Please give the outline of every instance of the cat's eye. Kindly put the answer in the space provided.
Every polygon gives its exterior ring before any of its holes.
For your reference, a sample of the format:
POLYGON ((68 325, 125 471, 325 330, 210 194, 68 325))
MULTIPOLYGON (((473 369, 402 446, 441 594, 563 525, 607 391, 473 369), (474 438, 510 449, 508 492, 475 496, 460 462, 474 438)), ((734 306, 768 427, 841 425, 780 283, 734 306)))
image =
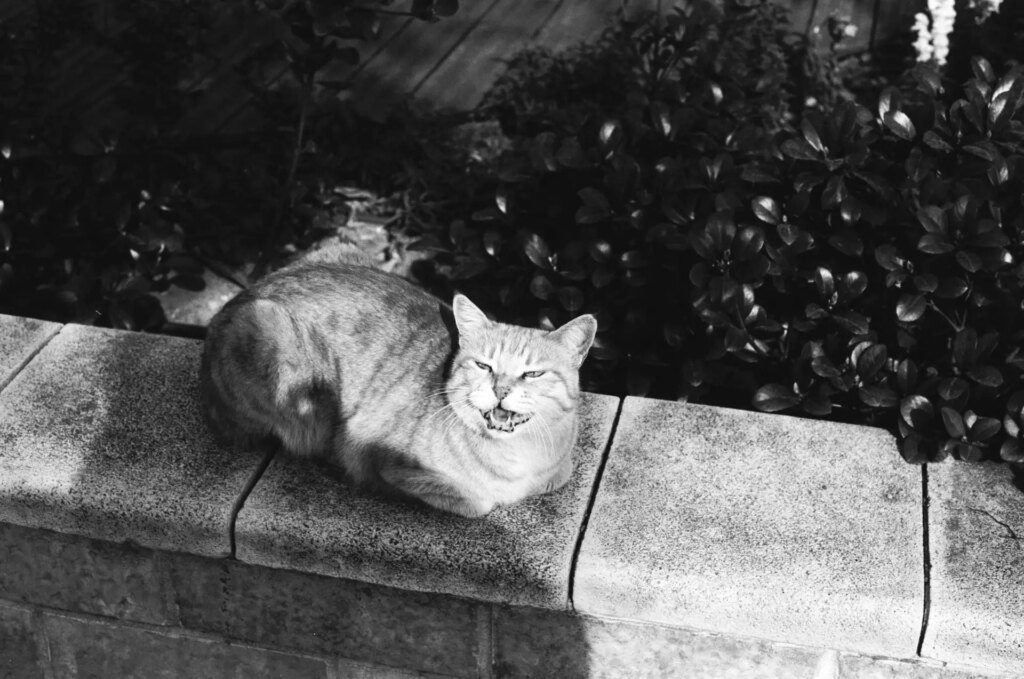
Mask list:
POLYGON ((479 368, 488 372, 492 372, 492 367, 487 364, 478 361, 474 361, 479 368))
POLYGON ((539 370, 530 371, 523 373, 523 378, 537 378, 543 375, 547 371, 539 370))

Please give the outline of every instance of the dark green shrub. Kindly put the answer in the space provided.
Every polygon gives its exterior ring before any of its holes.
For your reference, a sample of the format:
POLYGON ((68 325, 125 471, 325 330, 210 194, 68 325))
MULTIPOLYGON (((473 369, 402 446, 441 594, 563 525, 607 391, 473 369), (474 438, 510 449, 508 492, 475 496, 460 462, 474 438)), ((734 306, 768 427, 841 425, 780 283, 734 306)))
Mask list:
MULTIPOLYGON (((909 461, 995 457, 1021 461, 1020 430, 1024 327, 1024 211, 1021 176, 1024 166, 1024 75, 1018 67, 997 75, 985 60, 975 60, 973 78, 964 86, 945 93, 935 73, 922 69, 911 75, 905 88, 886 90, 872 109, 847 100, 805 112, 788 124, 781 112, 790 99, 778 82, 762 85, 776 52, 734 33, 728 41, 706 32, 699 53, 686 51, 675 60, 686 76, 660 78, 634 61, 635 85, 605 111, 600 101, 578 105, 579 116, 514 127, 531 133, 505 161, 491 191, 432 245, 450 244, 451 252, 437 260, 440 275, 481 298, 501 317, 549 327, 585 311, 597 314, 601 331, 583 375, 585 388, 790 412, 886 426, 899 431, 902 452, 909 461), (718 68, 720 52, 735 60, 746 60, 745 49, 762 55, 750 69, 718 68)), ((756 11, 757 3, 726 3, 726 12, 756 11)), ((534 104, 525 118, 545 113, 545 106, 534 104)), ((693 30, 681 23, 653 31, 693 30)))
MULTIPOLYGON (((318 225, 344 207, 345 196, 335 191, 350 163, 342 162, 360 124, 336 102, 364 42, 379 34, 381 12, 407 14, 429 21, 455 12, 458 0, 413 0, 402 10, 388 7, 390 1, 319 0, 212 3, 201 0, 147 0, 115 4, 113 22, 127 28, 107 33, 84 10, 92 5, 64 0, 49 0, 14 18, 0 21, 0 274, 0 312, 137 329, 159 329, 164 323, 163 311, 154 293, 175 285, 196 290, 204 285, 202 274, 211 259, 239 265, 256 262, 257 272, 271 265, 292 246, 314 238, 318 225), (261 20, 263 34, 273 36, 240 70, 239 81, 251 90, 265 123, 246 133, 195 133, 184 121, 204 93, 198 66, 217 60, 207 52, 216 45, 215 15, 226 15, 240 26, 261 20), (66 45, 111 51, 123 64, 108 98, 117 104, 86 117, 76 103, 61 100, 67 77, 52 54, 66 45), (286 72, 275 84, 265 77, 268 63, 286 72)), ((105 93, 85 93, 85 100, 101 99, 105 93)))

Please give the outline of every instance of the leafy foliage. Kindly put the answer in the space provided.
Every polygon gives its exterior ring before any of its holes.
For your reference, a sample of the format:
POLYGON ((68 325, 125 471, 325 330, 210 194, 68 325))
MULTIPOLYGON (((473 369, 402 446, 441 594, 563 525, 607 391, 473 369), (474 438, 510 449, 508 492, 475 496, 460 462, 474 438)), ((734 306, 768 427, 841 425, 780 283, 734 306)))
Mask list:
POLYGON ((970 81, 947 92, 936 72, 916 70, 900 89, 887 88, 871 108, 837 96, 831 105, 796 111, 782 78, 792 54, 768 27, 774 19, 764 3, 724 2, 725 22, 711 5, 696 2, 659 23, 628 29, 625 40, 611 36, 613 60, 631 67, 619 99, 579 101, 567 110, 533 98, 580 68, 543 55, 554 72, 490 100, 518 141, 471 210, 423 245, 447 250, 438 259, 437 274, 473 294, 504 318, 551 327, 585 311, 597 315, 600 333, 582 378, 589 389, 759 408, 882 425, 897 430, 906 460, 1021 458, 1024 322, 1024 207, 1020 182, 1024 164, 1024 71, 1016 66, 997 72, 985 59, 975 59, 970 81))
POLYGON ((380 34, 382 13, 407 14, 429 22, 453 14, 458 0, 412 0, 405 9, 391 9, 389 0, 237 1, 220 5, 194 0, 147 0, 115 4, 111 15, 95 22, 88 3, 48 0, 31 11, 0 22, 0 254, 0 311, 134 329, 160 329, 166 319, 155 293, 174 285, 195 290, 205 285, 202 274, 213 259, 233 266, 255 261, 264 270, 285 252, 316 237, 318 227, 345 208, 345 195, 335 190, 353 166, 347 152, 367 134, 337 99, 360 58, 360 46, 380 34), (250 91, 264 118, 244 131, 203 129, 195 114, 223 57, 223 41, 237 33, 260 38, 264 45, 239 69, 233 82, 250 91), (66 95, 80 86, 68 76, 67 60, 78 53, 102 55, 121 66, 110 78, 89 83, 112 90, 66 95), (83 100, 94 104, 78 111, 83 100))

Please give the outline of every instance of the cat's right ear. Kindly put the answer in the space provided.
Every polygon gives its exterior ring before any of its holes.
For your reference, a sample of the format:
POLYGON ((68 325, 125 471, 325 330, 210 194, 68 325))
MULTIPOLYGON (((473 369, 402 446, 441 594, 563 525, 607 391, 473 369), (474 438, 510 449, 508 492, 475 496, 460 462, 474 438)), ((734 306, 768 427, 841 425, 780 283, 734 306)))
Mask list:
POLYGON ((475 336, 490 326, 491 322, 484 313, 465 296, 460 294, 456 294, 452 305, 455 322, 458 330, 460 346, 464 339, 475 336))

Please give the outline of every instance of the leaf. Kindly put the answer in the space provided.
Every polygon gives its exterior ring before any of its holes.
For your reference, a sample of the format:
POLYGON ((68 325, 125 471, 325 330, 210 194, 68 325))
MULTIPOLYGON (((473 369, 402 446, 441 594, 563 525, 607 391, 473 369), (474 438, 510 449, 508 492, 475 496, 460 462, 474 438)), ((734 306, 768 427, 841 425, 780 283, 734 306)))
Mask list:
POLYGON ((586 168, 590 166, 591 162, 584 152, 578 140, 574 137, 570 137, 563 142, 556 154, 556 158, 563 166, 578 169, 586 168))
POLYGON ((983 263, 980 255, 977 252, 960 250, 956 252, 955 257, 958 264, 965 270, 971 273, 975 273, 982 269, 983 263))
POLYGON ((767 224, 774 225, 778 225, 782 220, 781 210, 775 200, 766 196, 759 196, 752 199, 751 204, 752 209, 756 217, 767 224))
POLYGON ((888 353, 885 345, 879 344, 873 344, 862 351, 857 361, 856 369, 859 376, 864 380, 868 380, 874 377, 886 363, 888 359, 888 353))
POLYGON ((875 251, 875 260, 882 268, 888 271, 894 271, 902 268, 902 260, 896 247, 888 244, 882 244, 877 247, 875 251))
POLYGON ((943 406, 940 411, 944 427, 949 436, 954 439, 961 439, 965 436, 966 431, 963 419, 960 413, 956 410, 947 406, 943 406))
POLYGON ((751 260, 761 252, 765 242, 765 236, 763 230, 759 227, 754 226, 741 228, 734 239, 731 250, 734 260, 741 262, 747 262, 751 260))
POLYGON ((599 131, 599 141, 606 150, 618 145, 622 138, 623 133, 622 128, 619 122, 614 120, 607 120, 602 125, 599 131))
POLYGON ((532 233, 528 235, 524 244, 524 252, 529 260, 539 268, 551 270, 553 268, 551 261, 552 251, 544 239, 537 234, 532 233))
POLYGON ((953 251, 956 247, 946 239, 945 234, 935 233, 927 233, 920 238, 917 244, 918 250, 927 254, 932 254, 936 255, 945 254, 953 251))
POLYGON ((967 376, 982 385, 996 388, 1002 385, 1004 380, 1002 373, 996 368, 992 366, 980 365, 975 365, 968 368, 966 371, 967 376))
POLYGON ((923 142, 932 149, 937 151, 948 152, 952 151, 953 147, 932 130, 927 130, 923 136, 923 142))
POLYGON ((939 284, 935 291, 935 296, 944 299, 955 299, 964 295, 969 288, 967 282, 958 277, 944 277, 939 280, 939 284))
POLYGON ((868 284, 868 279, 865 273, 861 271, 851 271, 844 275, 839 284, 839 289, 841 301, 848 302, 863 294, 867 288, 868 284))
POLYGON ((814 272, 814 283, 820 295, 827 300, 831 297, 835 290, 834 276, 830 270, 824 267, 817 267, 814 272))
POLYGON ((963 151, 989 162, 993 161, 998 156, 998 152, 991 142, 979 142, 977 143, 967 144, 962 147, 963 151))
POLYGON ((918 220, 926 231, 930 233, 943 234, 947 233, 947 218, 945 213, 939 206, 933 205, 928 205, 920 208, 916 214, 918 220))
POLYGON ((933 441, 925 439, 914 433, 909 433, 900 443, 900 452, 905 461, 912 464, 921 464, 929 461, 935 454, 935 445, 933 441))
POLYGON ((899 397, 895 391, 888 387, 877 385, 868 385, 859 388, 858 395, 863 403, 871 407, 880 408, 893 408, 899 404, 899 397))
POLYGON ((828 244, 841 253, 848 256, 855 257, 859 257, 863 251, 863 242, 856 232, 850 229, 845 229, 837 233, 832 234, 828 239, 828 244))
POLYGON ((805 118, 801 122, 801 130, 806 141, 815 151, 823 153, 825 149, 818 132, 813 123, 809 119, 805 118))
POLYGON ((768 384, 758 389, 755 394, 752 401, 753 406, 758 410, 764 412, 778 412, 795 406, 800 403, 800 397, 795 394, 789 389, 779 384, 768 384))
POLYGON ((884 125, 897 136, 908 141, 912 141, 916 135, 916 130, 910 118, 903 111, 888 111, 883 118, 884 125))
POLYGON ((927 306, 927 301, 925 295, 919 294, 904 293, 899 299, 897 303, 896 313, 898 321, 910 323, 919 320, 925 313, 927 306))
POLYGON ((991 417, 977 417, 976 421, 970 426, 969 436, 971 440, 981 442, 990 441, 1001 429, 1001 424, 999 420, 991 417))
POLYGON ((545 301, 549 300, 554 293, 555 287, 548 278, 542 274, 537 274, 530 280, 529 289, 532 295, 541 300, 545 301))
POLYGON ((1020 441, 1016 439, 1008 439, 1002 443, 1000 450, 1000 457, 1005 461, 1011 463, 1024 463, 1024 447, 1022 447, 1020 441))
POLYGON ((819 156, 811 145, 801 138, 791 138, 783 142, 780 147, 782 152, 791 158, 802 160, 816 160, 819 156))
POLYGON ((973 362, 977 354, 977 349, 978 339, 977 332, 972 328, 969 327, 957 332, 953 339, 953 358, 955 365, 964 366, 973 362))
POLYGON ((863 335, 868 333, 870 329, 870 325, 868 319, 862 315, 856 312, 851 311, 844 314, 836 314, 832 316, 834 321, 849 332, 855 335, 863 335))
POLYGON ((601 240, 591 241, 588 247, 588 253, 593 260, 598 263, 608 261, 613 255, 613 250, 611 244, 606 240, 601 240))
POLYGON ((501 249, 503 242, 501 235, 499 232, 493 229, 488 229, 483 235, 483 241, 484 249, 491 257, 497 257, 501 249))
POLYGON ((975 78, 986 83, 992 83, 995 79, 995 73, 989 61, 981 56, 974 56, 971 60, 971 68, 975 78))
POLYGON ((930 401, 924 396, 917 394, 913 394, 904 398, 900 404, 900 413, 903 420, 910 427, 917 430, 921 430, 927 427, 934 417, 934 407, 930 401))
POLYGON ((566 286, 558 290, 558 299, 563 308, 571 314, 574 314, 583 308, 584 300, 584 296, 581 290, 574 286, 566 286))

